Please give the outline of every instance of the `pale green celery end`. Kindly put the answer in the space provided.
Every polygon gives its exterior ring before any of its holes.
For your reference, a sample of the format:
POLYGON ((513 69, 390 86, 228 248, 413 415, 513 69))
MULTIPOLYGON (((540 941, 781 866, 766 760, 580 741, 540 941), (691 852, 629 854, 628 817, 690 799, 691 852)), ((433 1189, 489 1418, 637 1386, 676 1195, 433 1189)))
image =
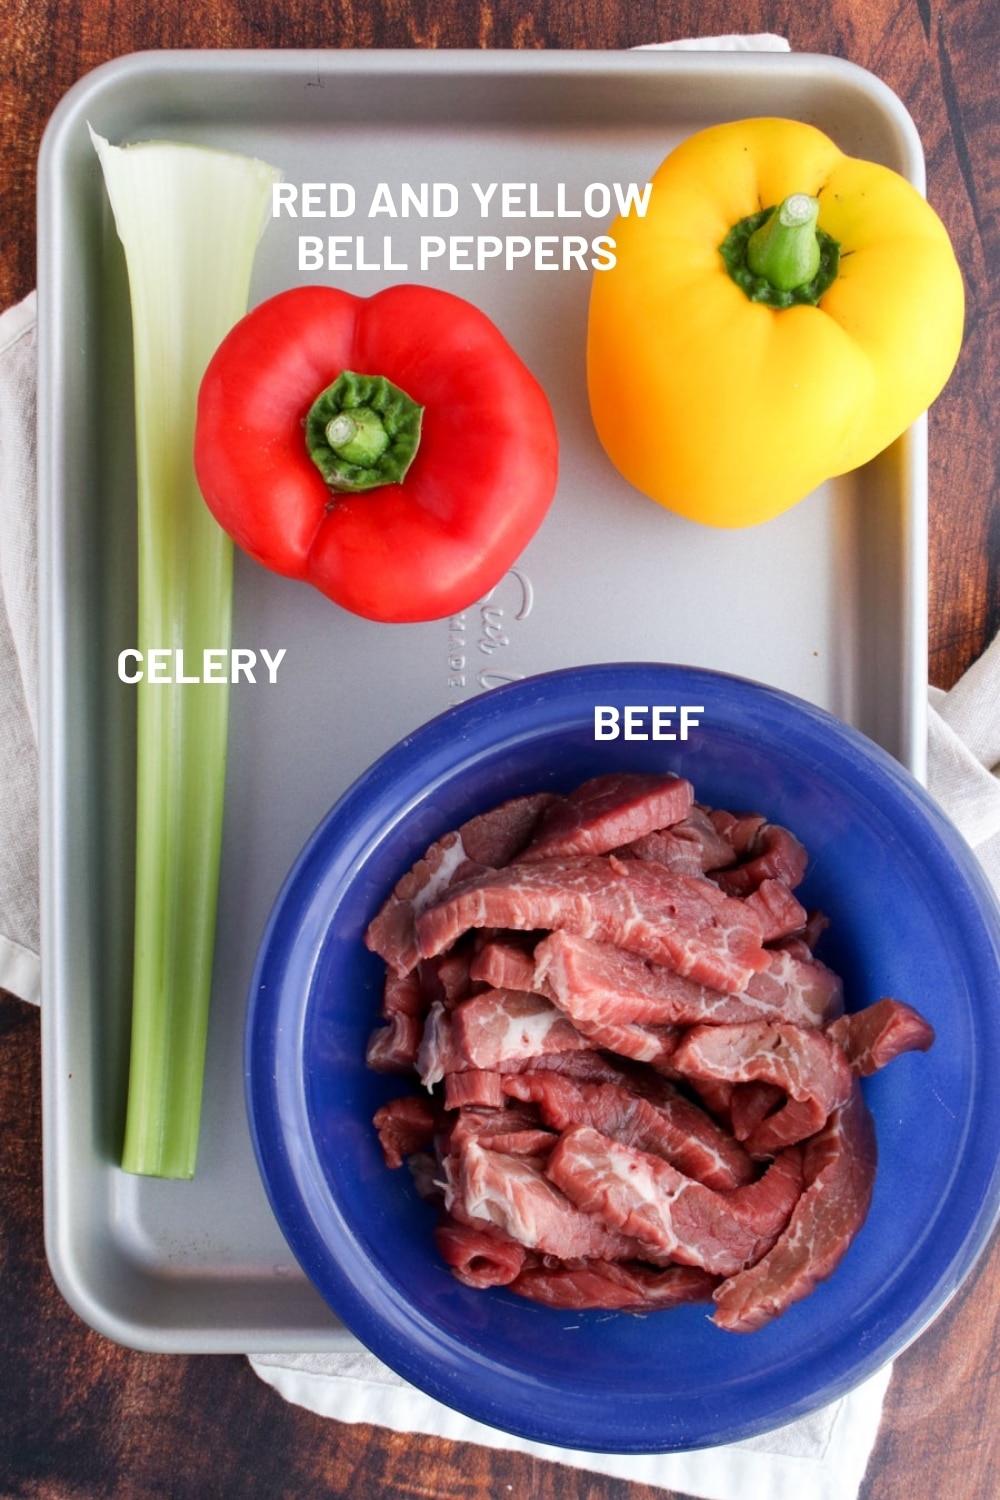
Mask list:
MULTIPOLYGON (((134 345, 138 497, 139 591, 138 648, 182 647, 188 674, 200 674, 204 648, 228 648, 231 641, 233 546, 209 513, 198 490, 192 460, 197 391, 207 362, 227 331, 246 310, 254 257, 279 172, 263 163, 194 147, 155 142, 121 149, 95 138, 128 268, 134 345)), ((225 684, 157 684, 142 680, 138 692, 135 935, 129 1089, 122 1166, 128 1172, 172 1178, 192 1178, 197 1156, 212 975, 224 804, 229 692, 225 684)))

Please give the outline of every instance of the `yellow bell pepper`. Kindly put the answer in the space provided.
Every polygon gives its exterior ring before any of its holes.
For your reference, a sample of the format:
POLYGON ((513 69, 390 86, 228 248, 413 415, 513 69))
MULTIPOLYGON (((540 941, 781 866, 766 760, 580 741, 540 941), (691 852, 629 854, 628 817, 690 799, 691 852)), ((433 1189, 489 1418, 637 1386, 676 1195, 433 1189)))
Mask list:
POLYGON ((844 155, 821 131, 798 121, 764 118, 714 126, 685 140, 656 171, 646 215, 620 217, 610 232, 616 244, 616 265, 593 278, 588 331, 588 387, 595 428, 608 456, 628 481, 657 502, 689 518, 722 528, 754 525, 788 509, 824 481, 869 461, 901 434, 935 400, 951 373, 961 346, 964 309, 963 281, 945 228, 921 194, 891 169, 844 155))

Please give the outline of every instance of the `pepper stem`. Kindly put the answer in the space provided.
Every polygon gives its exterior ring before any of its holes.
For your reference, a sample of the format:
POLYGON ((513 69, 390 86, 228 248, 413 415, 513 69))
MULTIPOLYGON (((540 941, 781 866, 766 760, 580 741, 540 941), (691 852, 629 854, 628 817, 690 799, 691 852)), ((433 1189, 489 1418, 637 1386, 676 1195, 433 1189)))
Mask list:
POLYGON ((747 245, 747 264, 755 275, 763 277, 779 291, 790 291, 813 280, 819 270, 821 257, 816 231, 819 209, 819 200, 803 193, 794 193, 785 199, 766 222, 750 236, 747 245))
POLYGON ((308 451, 330 489, 340 492, 359 492, 402 481, 416 454, 420 439, 423 408, 382 375, 368 376, 344 370, 334 383, 316 397, 305 420, 305 438, 308 451))
POLYGON ((779 310, 802 304, 816 306, 839 272, 840 244, 818 226, 819 200, 805 193, 793 193, 779 205, 763 209, 735 223, 718 249, 729 275, 750 300, 779 310))
POLYGON ((348 412, 342 412, 326 423, 325 434, 328 444, 340 457, 354 464, 371 467, 389 446, 390 438, 378 413, 367 407, 357 407, 348 412))

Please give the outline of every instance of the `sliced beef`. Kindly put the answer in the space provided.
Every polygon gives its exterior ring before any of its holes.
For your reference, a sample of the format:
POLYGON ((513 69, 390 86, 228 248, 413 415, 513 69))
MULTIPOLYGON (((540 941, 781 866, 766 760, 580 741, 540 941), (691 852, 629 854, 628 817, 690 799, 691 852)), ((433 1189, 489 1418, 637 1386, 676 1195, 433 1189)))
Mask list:
POLYGON ((372 1070, 380 1073, 404 1075, 412 1073, 415 1069, 423 1028, 420 1018, 402 1013, 396 1013, 389 1017, 387 1024, 377 1026, 370 1035, 366 1051, 366 1063, 372 1070))
POLYGON ((415 940, 414 921, 421 911, 439 899, 451 884, 478 871, 502 867, 515 857, 529 842, 542 816, 555 799, 552 793, 540 793, 511 800, 471 820, 434 842, 418 862, 402 877, 367 929, 364 940, 369 949, 383 958, 396 973, 405 974, 415 966, 420 956, 415 940))
POLYGON ((547 1053, 588 1049, 589 1043, 562 1011, 542 995, 510 990, 488 990, 463 1002, 451 1015, 452 1064, 457 1068, 495 1069, 509 1061, 534 1058, 547 1053))
POLYGON ((418 1152, 432 1143, 438 1123, 438 1112, 433 1102, 428 1098, 414 1095, 397 1098, 380 1107, 374 1115, 374 1123, 386 1163, 392 1169, 400 1167, 406 1157, 418 1152))
POLYGON ((641 860, 619 860, 614 855, 519 864, 462 882, 416 920, 419 951, 425 958, 444 951, 469 928, 561 929, 617 945, 668 966, 697 981, 728 992, 742 991, 754 974, 766 968, 773 957, 762 948, 760 922, 742 901, 724 895, 711 880, 679 874, 641 860))
POLYGON ((687 1304, 710 1301, 719 1279, 697 1267, 671 1266, 660 1269, 638 1263, 591 1261, 553 1266, 528 1263, 509 1286, 510 1291, 550 1307, 571 1310, 601 1309, 645 1313, 663 1310, 687 1304))
POLYGON ((375 1027, 369 1039, 366 1055, 367 1066, 378 1072, 404 1074, 414 1071, 420 1042, 426 1005, 420 978, 415 970, 402 978, 389 971, 384 984, 381 1014, 388 1024, 375 1027))
POLYGON ((708 873, 735 863, 736 856, 730 844, 715 828, 707 811, 695 805, 685 818, 668 828, 662 828, 632 841, 619 852, 625 855, 658 863, 668 868, 692 874, 708 873))
POLYGON ((877 1150, 873 1123, 857 1081, 847 1102, 834 1112, 825 1126, 803 1148, 804 1189, 787 1226, 771 1250, 758 1263, 723 1282, 715 1294, 714 1323, 731 1332, 749 1332, 761 1327, 807 1295, 836 1269, 862 1226, 870 1205, 877 1161, 877 1150))
POLYGON ((436 1237, 444 1260, 468 1287, 500 1287, 554 1308, 646 1312, 712 1297, 719 1327, 746 1332, 777 1316, 833 1271, 868 1212, 876 1163, 873 1128, 857 1081, 905 1051, 930 1047, 934 1031, 914 1009, 891 998, 846 1016, 841 982, 812 952, 827 918, 802 906, 793 892, 806 871, 806 851, 789 831, 756 814, 739 815, 695 805, 691 786, 674 775, 597 777, 566 799, 547 794, 515 799, 438 840, 397 886, 368 930, 367 941, 388 965, 379 1025, 368 1040, 368 1061, 375 1070, 418 1076, 428 1093, 383 1105, 374 1121, 387 1164, 409 1163, 418 1191, 443 1215, 436 1237))
POLYGON ((757 1260, 770 1246, 783 1223, 788 1219, 801 1188, 801 1175, 789 1170, 786 1160, 774 1165, 761 1181, 722 1195, 685 1176, 663 1159, 612 1140, 585 1125, 563 1133, 547 1162, 546 1174, 584 1214, 636 1240, 647 1252, 667 1256, 678 1263, 699 1266, 714 1274, 727 1276, 757 1260), (743 1214, 734 1205, 734 1200, 749 1192, 755 1196, 743 1214), (761 1184, 776 1173, 773 1191, 765 1198, 761 1184), (754 1218, 753 1205, 763 1210, 754 1218))
POLYGON ((487 1222, 495 1225, 522 1246, 562 1258, 635 1259, 635 1246, 627 1237, 579 1210, 546 1175, 543 1166, 533 1158, 509 1155, 481 1145, 477 1139, 464 1141, 455 1172, 449 1158, 450 1190, 445 1201, 450 1212, 462 1222, 487 1222))
POLYGON ((542 934, 514 934, 489 939, 480 946, 470 964, 470 979, 494 988, 530 991, 535 989, 533 947, 542 934))
POLYGON ((555 1073, 531 1071, 504 1079, 504 1090, 509 1097, 536 1104, 544 1123, 560 1133, 579 1125, 588 1125, 609 1138, 665 1158, 686 1175, 715 1189, 730 1189, 752 1180, 757 1169, 743 1148, 696 1105, 666 1083, 660 1084, 655 1102, 639 1091, 638 1081, 630 1088, 617 1083, 584 1083, 555 1073))
POLYGON ((607 1054, 595 1049, 548 1054, 506 1065, 503 1071, 506 1077, 513 1077, 527 1071, 535 1073, 554 1073, 577 1080, 592 1082, 621 1082, 625 1075, 623 1071, 624 1059, 614 1060, 607 1054))
POLYGON ((429 1090, 442 1081, 446 1074, 460 1069, 461 1063, 455 1051, 452 1031, 451 1014, 441 1001, 433 1003, 425 1020, 416 1062, 416 1071, 425 1089, 429 1090))
POLYGON ((768 944, 805 930, 808 915, 787 885, 777 879, 764 879, 745 899, 748 907, 754 910, 760 921, 763 941, 768 944))
POLYGON ((730 843, 738 859, 737 864, 719 872, 717 876, 720 886, 730 894, 746 896, 757 889, 764 880, 773 879, 794 890, 804 877, 808 861, 807 851, 788 829, 753 815, 736 819, 723 829, 716 820, 716 827, 730 843))
POLYGON ((925 1051, 934 1043, 935 1030, 914 1008, 894 998, 884 997, 861 1011, 845 1015, 832 1023, 825 1033, 843 1049, 855 1076, 867 1076, 879 1070, 904 1052, 916 1050, 925 1051))
POLYGON ((678 822, 690 813, 693 802, 692 784, 675 775, 614 773, 591 779, 549 807, 529 845, 519 857, 521 862, 609 852, 645 835, 678 822))
MULTIPOLYGON (((757 1000, 751 992, 754 980, 742 994, 729 994, 697 983, 660 964, 656 964, 616 946, 556 930, 535 948, 532 988, 551 996, 582 1030, 588 1022, 686 1026, 762 1020, 820 1020, 803 1001, 802 987, 774 982, 763 986, 767 998, 757 1000)), ((789 965, 769 955, 768 970, 789 965)))
POLYGON ((475 1289, 508 1285, 516 1280, 524 1265, 526 1257, 524 1248, 499 1231, 489 1226, 472 1227, 449 1221, 436 1228, 434 1236, 438 1250, 459 1281, 475 1289))
POLYGON ((452 1009, 480 986, 474 983, 471 973, 471 968, 474 957, 471 942, 457 945, 449 952, 421 962, 415 972, 419 975, 420 987, 425 999, 425 1008, 429 1009, 432 1003, 439 1001, 448 1009, 452 1009))
POLYGON ((461 1071, 449 1071, 444 1076, 444 1105, 447 1110, 458 1110, 466 1108, 483 1108, 502 1109, 506 1101, 503 1076, 499 1071, 490 1069, 468 1068, 461 1071))
POLYGON ((820 1026, 843 1013, 843 990, 839 977, 821 962, 810 955, 783 949, 770 952, 767 967, 750 978, 745 989, 745 997, 782 1012, 786 1019, 805 1025, 820 1026))
POLYGON ((536 1129, 540 1123, 538 1112, 531 1106, 509 1101, 505 1097, 501 1107, 466 1106, 449 1118, 438 1133, 438 1145, 443 1156, 458 1156, 467 1140, 474 1138, 487 1145, 494 1140, 536 1129))
POLYGON ((743 1140, 750 1155, 770 1155, 820 1129, 831 1112, 846 1101, 850 1093, 851 1074, 842 1050, 822 1033, 787 1023, 752 1023, 734 1026, 693 1028, 687 1032, 673 1055, 673 1065, 686 1076, 719 1079, 737 1084, 759 1081, 777 1086, 788 1096, 788 1103, 765 1116, 743 1140))

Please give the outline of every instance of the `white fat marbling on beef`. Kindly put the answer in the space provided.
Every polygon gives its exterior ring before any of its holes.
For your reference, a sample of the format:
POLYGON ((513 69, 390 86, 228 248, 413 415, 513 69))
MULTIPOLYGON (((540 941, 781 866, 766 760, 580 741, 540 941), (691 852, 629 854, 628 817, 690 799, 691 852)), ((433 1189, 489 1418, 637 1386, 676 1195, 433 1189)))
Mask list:
POLYGON ((398 883, 365 932, 367 948, 381 956, 398 975, 408 973, 420 959, 414 931, 415 919, 429 906, 435 904, 456 879, 505 865, 521 851, 532 836, 542 816, 555 799, 552 793, 540 793, 512 799, 470 820, 433 843, 398 883))
POLYGON ((450 1014, 443 1003, 439 1001, 432 1005, 425 1020, 416 1062, 416 1071, 425 1089, 430 1090, 456 1067, 450 1014))
POLYGON ((485 1147, 472 1138, 463 1144, 456 1179, 453 1173, 446 1202, 449 1211, 462 1218, 494 1224, 521 1245, 564 1260, 591 1256, 604 1259, 633 1258, 635 1248, 626 1237, 580 1211, 546 1176, 542 1164, 531 1157, 515 1157, 485 1147))
POLYGON ((510 990, 488 990, 461 1003, 452 1014, 452 1046, 454 1066, 487 1069, 501 1068, 506 1062, 533 1058, 546 1053, 586 1049, 590 1045, 560 1009, 542 995, 510 990))
POLYGON ((773 1085, 788 1095, 788 1102, 756 1123, 743 1142, 751 1155, 768 1155, 817 1131, 832 1111, 844 1103, 850 1094, 851 1074, 842 1050, 821 1032, 786 1023, 745 1023, 741 1025, 693 1028, 687 1032, 673 1055, 673 1064, 682 1075, 726 1081, 737 1084, 757 1082, 773 1085))
POLYGON ((718 1190, 731 1189, 751 1181, 757 1169, 741 1145, 702 1110, 665 1081, 659 1082, 655 1101, 641 1092, 640 1080, 631 1080, 629 1086, 617 1083, 592 1083, 547 1071, 531 1071, 504 1079, 504 1091, 509 1097, 536 1105, 545 1124, 560 1132, 586 1124, 612 1139, 662 1157, 687 1176, 718 1190))
POLYGON ((728 1276, 749 1265, 767 1250, 790 1214, 802 1185, 800 1174, 777 1162, 760 1182, 722 1195, 685 1176, 664 1160, 613 1140, 585 1125, 563 1133, 546 1166, 548 1176, 582 1212, 637 1240, 640 1244, 679 1263, 699 1266, 714 1274, 728 1276), (756 1190, 757 1211, 734 1212, 733 1201, 756 1190), (760 1187, 774 1173, 778 1191, 769 1193, 763 1215, 757 1201, 763 1198, 760 1187))
POLYGON ((759 919, 742 901, 725 896, 711 880, 679 874, 644 861, 617 859, 613 854, 515 865, 462 882, 417 919, 417 939, 423 957, 444 951, 469 928, 561 929, 617 945, 668 966, 697 981, 728 992, 740 992, 755 973, 767 967, 772 957, 762 947, 759 919))
POLYGON ((791 960, 768 956, 768 974, 775 970, 774 982, 765 985, 766 995, 760 999, 750 993, 757 975, 742 994, 732 995, 697 983, 664 966, 653 963, 616 946, 560 931, 551 934, 535 948, 532 987, 552 997, 581 1030, 589 1024, 627 1024, 684 1026, 786 1019, 818 1025, 821 1020, 804 1000, 804 985, 779 981, 776 972, 791 973, 791 960))
POLYGON ((819 960, 794 951, 779 949, 770 951, 767 967, 751 977, 746 986, 743 998, 771 1008, 785 1019, 807 1026, 820 1026, 843 1013, 843 990, 840 978, 819 960))

